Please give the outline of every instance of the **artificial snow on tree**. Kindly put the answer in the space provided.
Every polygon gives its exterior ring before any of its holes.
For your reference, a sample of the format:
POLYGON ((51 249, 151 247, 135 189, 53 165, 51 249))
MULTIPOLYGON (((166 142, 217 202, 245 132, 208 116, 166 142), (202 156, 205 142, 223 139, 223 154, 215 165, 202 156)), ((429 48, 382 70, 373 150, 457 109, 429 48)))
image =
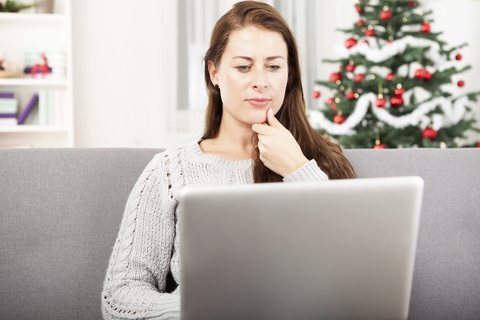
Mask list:
POLYGON ((478 128, 474 127, 476 121, 470 107, 480 94, 480 92, 456 94, 451 93, 453 86, 463 87, 465 83, 460 74, 472 67, 463 65, 461 49, 468 44, 447 48, 447 43, 439 39, 440 32, 432 32, 430 23, 434 20, 428 18, 432 11, 423 12, 418 1, 360 0, 355 8, 359 15, 359 19, 351 29, 341 29, 348 37, 344 44, 336 48, 340 58, 323 62, 339 64, 339 69, 331 75, 329 81, 317 80, 313 95, 316 99, 321 96, 321 87, 327 88, 328 98, 323 108, 310 110, 309 117, 312 124, 318 131, 325 133, 338 140, 343 148, 374 148, 379 149, 405 147, 452 147, 465 146, 465 133, 470 130, 480 132, 478 128))

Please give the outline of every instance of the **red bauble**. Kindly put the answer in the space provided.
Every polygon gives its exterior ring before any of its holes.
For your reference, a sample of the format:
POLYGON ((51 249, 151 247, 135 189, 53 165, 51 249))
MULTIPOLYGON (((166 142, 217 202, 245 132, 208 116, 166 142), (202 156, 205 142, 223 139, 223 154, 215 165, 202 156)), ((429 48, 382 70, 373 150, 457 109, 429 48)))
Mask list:
POLYGON ((359 13, 363 13, 364 11, 363 6, 359 5, 356 5, 355 7, 357 12, 359 13))
POLYGON ((430 81, 432 78, 432 74, 430 72, 426 71, 425 70, 424 76, 424 80, 426 81, 430 81))
POLYGON ((411 7, 415 7, 417 4, 417 2, 415 1, 409 1, 408 0, 407 5, 411 7))
POLYGON ((430 127, 428 127, 422 131, 422 137, 425 139, 435 140, 436 139, 438 134, 437 131, 430 127))
POLYGON ((357 74, 356 76, 355 74, 354 80, 357 84, 358 83, 362 82, 365 78, 365 74, 357 74))
POLYGON ((342 79, 342 77, 340 73, 332 73, 330 77, 330 82, 334 82, 338 81, 342 79))
POLYGON ((340 113, 338 113, 338 114, 334 116, 333 121, 334 123, 339 124, 343 123, 345 120, 344 116, 340 113))
POLYGON ((381 143, 379 139, 378 138, 375 142, 373 149, 385 149, 386 147, 385 145, 381 143))
POLYGON ((424 74, 426 71, 426 70, 422 68, 417 70, 416 69, 414 76, 416 76, 414 77, 418 79, 422 79, 424 78, 424 74))
POLYGON ((478 148, 480 148, 480 142, 478 142, 476 146, 478 148))
POLYGON ((356 93, 352 90, 351 90, 347 92, 346 97, 349 101, 356 99, 356 95, 355 97, 356 93))
POLYGON ((386 80, 389 81, 393 80, 396 76, 394 73, 391 73, 386 76, 386 80))
POLYGON ((345 42, 345 46, 348 50, 349 49, 357 44, 357 40, 355 38, 351 37, 352 38, 348 38, 345 42))
POLYGON ((337 111, 335 100, 331 105, 331 110, 335 112, 337 111))
POLYGON ((346 69, 348 72, 352 72, 354 71, 356 67, 355 64, 351 63, 350 63, 348 65, 347 63, 346 69))
POLYGON ((422 68, 417 70, 416 70, 415 74, 415 78, 423 80, 430 81, 432 78, 432 74, 426 70, 422 68))
POLYGON ((402 95, 405 91, 403 87, 398 87, 400 88, 397 88, 394 90, 394 94, 397 95, 402 95))
POLYGON ((364 25, 364 21, 360 19, 360 20, 357 21, 357 25, 359 26, 363 26, 364 25))
POLYGON ((457 83, 458 87, 463 87, 465 84, 466 83, 462 80, 459 80, 457 83))
POLYGON ((374 36, 375 34, 375 30, 373 29, 368 29, 365 31, 365 35, 368 36, 374 36))
POLYGON ((384 108, 386 104, 386 99, 382 97, 379 96, 376 101, 375 104, 376 106, 380 108, 384 108))
POLYGON ((329 97, 326 101, 327 104, 329 105, 335 102, 335 101, 334 97, 329 97))
POLYGON ((320 91, 318 90, 316 90, 312 92, 312 97, 316 99, 318 99, 321 95, 320 91))
POLYGON ((386 21, 390 20, 392 17, 393 16, 392 11, 388 10, 389 9, 385 10, 385 9, 381 11, 380 15, 380 19, 386 21))
POLYGON ((397 108, 401 106, 402 105, 404 101, 402 96, 400 95, 394 95, 390 100, 390 102, 392 106, 397 108))
POLYGON ((423 33, 430 33, 431 29, 430 23, 426 22, 421 25, 420 30, 423 33))
POLYGON ((461 54, 457 54, 455 57, 456 60, 458 61, 462 59, 462 55, 461 54))

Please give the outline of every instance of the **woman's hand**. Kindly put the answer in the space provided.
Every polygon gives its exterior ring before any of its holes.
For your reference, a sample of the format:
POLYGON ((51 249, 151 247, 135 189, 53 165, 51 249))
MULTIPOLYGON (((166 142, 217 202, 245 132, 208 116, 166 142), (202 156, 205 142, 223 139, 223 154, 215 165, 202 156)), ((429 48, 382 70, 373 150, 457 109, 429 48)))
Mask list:
POLYGON ((260 156, 260 160, 270 169, 283 177, 286 177, 308 162, 296 140, 292 135, 275 117, 271 108, 267 110, 267 123, 261 124, 252 124, 252 130, 258 134, 258 145, 260 156))

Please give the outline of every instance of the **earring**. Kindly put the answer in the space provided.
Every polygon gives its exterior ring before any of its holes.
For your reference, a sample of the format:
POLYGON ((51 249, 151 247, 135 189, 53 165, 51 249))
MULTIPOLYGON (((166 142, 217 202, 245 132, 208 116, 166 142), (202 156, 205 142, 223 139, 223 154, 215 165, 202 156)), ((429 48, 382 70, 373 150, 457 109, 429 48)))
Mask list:
POLYGON ((214 84, 214 87, 219 90, 220 89, 218 84, 214 84))

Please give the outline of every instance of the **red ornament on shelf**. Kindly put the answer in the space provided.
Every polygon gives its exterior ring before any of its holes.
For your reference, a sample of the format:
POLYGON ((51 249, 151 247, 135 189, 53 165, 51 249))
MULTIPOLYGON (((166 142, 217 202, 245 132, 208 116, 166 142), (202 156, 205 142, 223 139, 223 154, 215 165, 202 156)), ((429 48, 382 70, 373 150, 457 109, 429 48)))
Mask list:
POLYGON ((380 108, 384 108, 386 104, 386 100, 387 99, 383 98, 383 95, 379 94, 377 99, 375 103, 376 106, 380 108))
POLYGON ((333 121, 334 123, 339 124, 343 123, 345 120, 344 116, 340 113, 338 113, 334 116, 333 121))
POLYGON ((431 29, 431 27, 429 23, 427 22, 425 22, 421 25, 420 30, 423 33, 430 33, 431 29))
POLYGON ((354 63, 352 62, 348 64, 347 63, 346 69, 348 72, 352 72, 354 71, 356 67, 354 63))
POLYGON ((357 74, 356 76, 355 74, 354 80, 357 84, 358 83, 362 82, 365 78, 365 74, 357 74))
POLYGON ((458 61, 462 59, 463 58, 461 54, 457 54, 455 57, 456 60, 458 61))
POLYGON ((346 97, 349 101, 356 99, 357 95, 353 90, 351 90, 347 92, 346 97))
POLYGON ((355 7, 357 12, 359 13, 363 13, 364 11, 363 6, 359 5, 356 5, 355 7))
POLYGON ((340 73, 334 72, 336 73, 332 73, 330 77, 330 82, 334 82, 339 81, 343 78, 342 77, 340 73))
POLYGON ((375 30, 373 29, 368 29, 365 31, 365 35, 368 36, 374 36, 375 34, 375 30))
POLYGON ((316 99, 318 99, 321 95, 320 91, 318 90, 314 90, 312 93, 312 97, 316 99))
POLYGON ((385 145, 380 142, 380 140, 376 140, 373 149, 385 149, 386 147, 385 145))
POLYGON ((357 40, 355 38, 352 37, 348 38, 345 42, 345 46, 348 50, 349 49, 357 44, 357 40))
POLYGON ((396 76, 394 73, 391 73, 386 76, 386 80, 389 81, 393 80, 396 76))
POLYGON ((466 83, 462 80, 459 80, 457 83, 458 87, 463 87, 465 84, 466 83))
POLYGON ((404 101, 402 96, 400 95, 394 95, 390 100, 390 102, 392 106, 397 108, 401 106, 402 105, 404 101))
POLYGON ((425 139, 435 140, 436 139, 438 134, 437 131, 430 127, 426 127, 422 132, 422 137, 425 139))
POLYGON ((393 15, 392 11, 389 10, 385 8, 381 11, 380 15, 380 19, 386 21, 390 20, 391 19, 393 15))

